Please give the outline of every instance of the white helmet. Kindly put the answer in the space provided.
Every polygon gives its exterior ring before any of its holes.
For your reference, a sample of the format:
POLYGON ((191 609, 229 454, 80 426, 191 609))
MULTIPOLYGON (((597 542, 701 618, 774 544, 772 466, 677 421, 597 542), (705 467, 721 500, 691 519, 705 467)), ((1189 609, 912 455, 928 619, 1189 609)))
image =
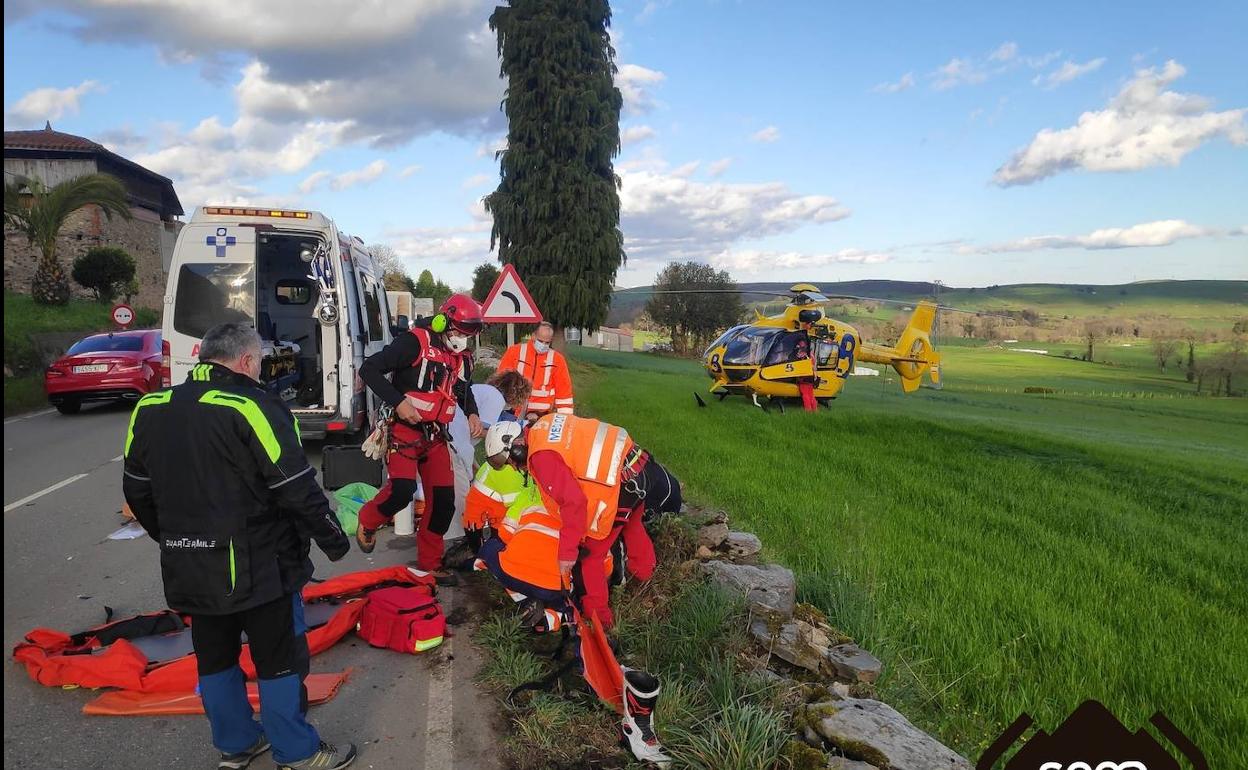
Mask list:
POLYGON ((519 422, 497 422, 488 429, 484 441, 484 449, 486 457, 492 457, 500 453, 506 452, 510 449, 512 442, 522 434, 522 428, 519 422))

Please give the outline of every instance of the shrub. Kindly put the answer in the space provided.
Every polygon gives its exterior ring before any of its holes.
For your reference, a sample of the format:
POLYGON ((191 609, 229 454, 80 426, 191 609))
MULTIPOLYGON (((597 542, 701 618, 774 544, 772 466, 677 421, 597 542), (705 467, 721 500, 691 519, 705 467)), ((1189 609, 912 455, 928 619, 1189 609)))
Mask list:
POLYGON ((110 302, 120 290, 128 286, 135 278, 136 265, 133 259, 125 250, 115 247, 93 247, 73 262, 72 276, 75 281, 86 288, 91 289, 100 302, 110 302))

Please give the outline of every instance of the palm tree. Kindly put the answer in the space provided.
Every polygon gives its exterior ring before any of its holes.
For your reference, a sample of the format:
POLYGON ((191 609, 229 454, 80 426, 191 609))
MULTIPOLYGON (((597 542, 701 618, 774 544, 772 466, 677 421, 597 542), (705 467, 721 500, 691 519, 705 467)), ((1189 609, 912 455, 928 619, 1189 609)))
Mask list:
POLYGON ((93 173, 65 181, 50 188, 38 180, 18 175, 4 186, 4 215, 6 227, 20 231, 41 254, 32 284, 32 299, 41 304, 67 304, 70 294, 68 277, 57 256, 57 239, 66 221, 75 211, 92 204, 99 206, 107 218, 117 214, 127 220, 132 219, 125 188, 117 178, 104 173, 93 173))

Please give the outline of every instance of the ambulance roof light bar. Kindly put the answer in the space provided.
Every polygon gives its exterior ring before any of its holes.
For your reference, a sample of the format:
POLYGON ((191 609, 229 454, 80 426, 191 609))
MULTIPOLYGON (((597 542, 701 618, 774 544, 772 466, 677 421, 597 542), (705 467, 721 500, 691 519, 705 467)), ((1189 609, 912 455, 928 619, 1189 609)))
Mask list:
POLYGON ((287 210, 208 206, 203 209, 204 213, 208 215, 260 216, 266 217, 283 218, 309 219, 309 212, 287 210))

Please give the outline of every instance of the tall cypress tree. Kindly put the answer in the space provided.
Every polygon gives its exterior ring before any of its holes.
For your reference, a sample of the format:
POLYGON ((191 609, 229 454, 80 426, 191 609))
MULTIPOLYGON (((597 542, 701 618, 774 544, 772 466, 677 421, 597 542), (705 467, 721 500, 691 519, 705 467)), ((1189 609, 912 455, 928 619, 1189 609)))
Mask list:
POLYGON ((619 117, 623 98, 613 82, 615 53, 609 39, 610 9, 608 0, 509 0, 509 6, 496 7, 489 24, 497 36, 502 75, 509 81, 502 107, 509 119, 508 147, 500 153, 501 177, 499 187, 484 200, 493 217, 491 249, 497 244, 500 262, 515 265, 546 319, 558 327, 598 328, 606 319, 616 274, 625 257, 619 222, 619 179, 614 173, 612 159, 620 150, 619 117))

